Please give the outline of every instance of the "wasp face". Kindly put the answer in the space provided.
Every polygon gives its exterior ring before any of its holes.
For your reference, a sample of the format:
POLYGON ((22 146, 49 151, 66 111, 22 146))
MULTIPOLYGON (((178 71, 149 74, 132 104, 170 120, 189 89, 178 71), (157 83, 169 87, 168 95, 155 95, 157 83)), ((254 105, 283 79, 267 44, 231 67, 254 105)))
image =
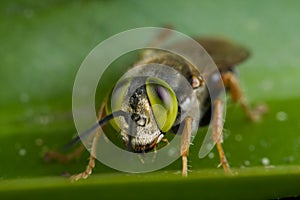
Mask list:
POLYGON ((176 96, 171 87, 163 80, 154 77, 126 79, 117 86, 113 97, 115 104, 114 110, 121 110, 128 114, 126 116, 118 120, 119 124, 118 125, 122 139, 129 151, 136 152, 146 152, 152 150, 163 137, 165 133, 169 131, 175 122, 178 112, 178 104, 176 96))
POLYGON ((127 120, 128 129, 122 129, 121 132, 122 137, 128 149, 134 152, 146 152, 152 150, 156 145, 158 141, 158 138, 161 132, 155 120, 149 100, 146 91, 146 86, 141 86, 143 87, 138 88, 130 98, 126 109, 129 114, 130 119, 127 120))

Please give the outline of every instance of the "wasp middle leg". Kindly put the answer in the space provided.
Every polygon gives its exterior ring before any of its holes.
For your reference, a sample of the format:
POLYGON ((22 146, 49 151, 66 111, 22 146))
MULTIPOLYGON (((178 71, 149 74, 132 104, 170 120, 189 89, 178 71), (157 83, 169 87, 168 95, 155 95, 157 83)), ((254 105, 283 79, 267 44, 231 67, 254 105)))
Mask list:
MULTIPOLYGON (((92 144, 90 152, 90 156, 88 165, 86 167, 85 171, 82 172, 78 174, 71 176, 71 181, 76 181, 80 179, 85 179, 89 177, 92 173, 93 168, 94 170, 96 157, 97 145, 98 141, 101 134, 103 134, 102 129, 99 129, 99 131, 98 129, 93 137, 92 144)), ((106 100, 104 100, 101 106, 98 116, 98 120, 102 119, 105 114, 105 110, 106 100)), ((102 126, 100 127, 102 128, 102 126)))
POLYGON ((259 105, 253 109, 250 107, 244 96, 238 80, 234 74, 235 73, 229 72, 224 72, 226 73, 222 73, 222 79, 224 83, 225 87, 227 87, 229 90, 231 97, 233 101, 239 103, 243 109, 247 116, 247 117, 253 121, 258 121, 260 120, 262 115, 267 112, 267 106, 263 105, 259 105))
MULTIPOLYGON (((82 143, 70 153, 66 154, 64 154, 58 151, 51 150, 45 153, 44 158, 46 161, 50 161, 53 160, 57 161, 61 163, 67 163, 71 161, 80 157, 86 148, 85 147, 82 143)), ((103 116, 105 108, 105 104, 104 102, 101 106, 101 107, 98 114, 99 118, 97 119, 99 119, 103 116)), ((103 101, 106 102, 106 101, 107 100, 103 101)))
POLYGON ((84 145, 80 144, 80 146, 78 147, 70 153, 68 154, 63 154, 57 151, 49 150, 51 151, 46 152, 45 156, 44 154, 44 159, 47 161, 55 160, 61 163, 67 163, 75 159, 80 157, 85 149, 84 145))
POLYGON ((214 101, 214 109, 212 119, 212 136, 215 143, 218 151, 221 164, 223 166, 224 170, 226 173, 230 173, 230 167, 228 163, 222 146, 223 140, 223 133, 222 135, 223 129, 223 115, 224 107, 223 102, 219 99, 218 99, 214 101))
POLYGON ((188 162, 187 158, 189 151, 190 142, 192 126, 192 118, 190 117, 186 117, 184 121, 184 126, 181 138, 180 151, 180 152, 182 159, 182 176, 187 176, 188 172, 188 162))

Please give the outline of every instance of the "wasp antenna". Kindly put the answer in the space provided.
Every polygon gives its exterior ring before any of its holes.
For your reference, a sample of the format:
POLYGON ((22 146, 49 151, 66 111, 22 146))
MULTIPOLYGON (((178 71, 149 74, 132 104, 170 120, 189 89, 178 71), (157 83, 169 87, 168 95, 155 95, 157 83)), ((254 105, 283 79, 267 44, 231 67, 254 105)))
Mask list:
POLYGON ((67 144, 64 147, 63 145, 62 151, 65 151, 69 149, 78 143, 81 139, 85 138, 91 134, 95 131, 101 126, 105 124, 111 120, 116 117, 122 116, 126 116, 127 113, 123 111, 119 110, 120 111, 116 111, 109 115, 108 115, 102 119, 100 119, 97 123, 93 125, 88 129, 82 133, 79 134, 67 144))

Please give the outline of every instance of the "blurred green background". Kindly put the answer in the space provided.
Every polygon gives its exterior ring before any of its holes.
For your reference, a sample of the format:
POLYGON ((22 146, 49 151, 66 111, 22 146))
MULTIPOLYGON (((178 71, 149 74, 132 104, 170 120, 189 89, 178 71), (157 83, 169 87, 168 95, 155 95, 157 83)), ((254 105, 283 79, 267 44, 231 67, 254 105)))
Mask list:
MULTIPOLYGON (((153 196, 171 198, 233 198, 266 199, 300 195, 299 179, 300 175, 300 121, 299 117, 300 83, 299 35, 300 31, 300 2, 296 1, 178 1, 107 1, 60 1, 56 0, 34 1, 0 1, 0 155, 0 198, 33 198, 45 197, 50 198, 118 197, 125 197, 131 194, 133 198, 153 198, 153 196), (42 158, 43 153, 49 149, 60 149, 76 132, 72 117, 72 88, 76 73, 82 61, 97 44, 109 37, 122 31, 138 27, 171 25, 177 30, 191 36, 217 36, 226 37, 249 48, 252 57, 239 67, 240 80, 246 95, 251 103, 265 102, 269 107, 270 111, 260 123, 253 123, 247 120, 239 107, 229 102, 225 126, 225 139, 224 148, 235 176, 227 176, 217 167, 219 163, 216 150, 213 150, 209 157, 199 160, 197 156, 202 135, 198 134, 190 153, 190 176, 184 180, 179 173, 181 164, 179 160, 170 166, 155 173, 132 175, 114 171, 98 162, 94 174, 90 179, 72 184, 65 178, 61 177, 62 173, 76 173, 82 171, 87 163, 88 154, 68 164, 45 163, 42 158)), ((128 60, 124 65, 129 66, 135 60, 128 60)))

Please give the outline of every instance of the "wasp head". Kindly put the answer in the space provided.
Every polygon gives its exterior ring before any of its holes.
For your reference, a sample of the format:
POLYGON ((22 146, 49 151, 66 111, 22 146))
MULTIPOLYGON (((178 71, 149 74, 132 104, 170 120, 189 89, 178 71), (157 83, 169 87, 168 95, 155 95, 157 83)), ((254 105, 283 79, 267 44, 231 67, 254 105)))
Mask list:
MULTIPOLYGON (((125 111, 129 116, 119 121, 121 130, 122 139, 128 150, 139 153, 151 151, 163 137, 166 132, 170 130, 174 123, 177 116, 178 105, 175 93, 173 91, 166 82, 155 78, 147 78, 144 84, 133 90, 123 102, 121 106, 121 110, 125 111)), ((130 85, 127 90, 126 95, 130 90, 130 85)))

